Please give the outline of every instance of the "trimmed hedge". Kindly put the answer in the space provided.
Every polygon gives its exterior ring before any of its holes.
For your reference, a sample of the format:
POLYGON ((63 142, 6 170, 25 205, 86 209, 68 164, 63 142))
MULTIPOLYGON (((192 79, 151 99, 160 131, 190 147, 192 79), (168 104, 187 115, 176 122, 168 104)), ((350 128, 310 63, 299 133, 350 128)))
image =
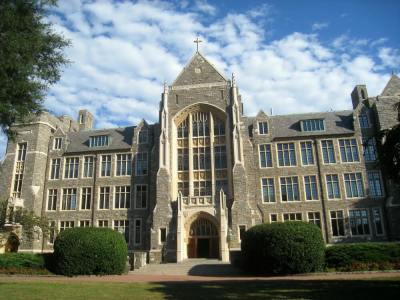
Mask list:
POLYGON ((15 253, 10 253, 0 254, 0 274, 49 274, 49 272, 46 268, 46 264, 44 256, 42 254, 24 253, 17 253, 13 252, 15 253))
POLYGON ((53 255, 54 269, 55 273, 69 276, 80 275, 95 275, 118 274, 124 273, 128 254, 126 241, 121 233, 108 228, 98 228, 88 227, 84 228, 74 228, 63 231, 57 237, 54 244, 54 251, 53 255))
POLYGON ((359 243, 355 244, 342 244, 330 246, 326 250, 326 267, 340 271, 350 271, 373 270, 400 269, 400 243, 359 243))
POLYGON ((286 274, 305 273, 318 271, 322 271, 324 266, 324 257, 325 245, 320 228, 314 224, 302 222, 286 222, 282 223, 262 224, 253 227, 246 231, 242 240, 242 267, 249 271, 264 274, 286 274))

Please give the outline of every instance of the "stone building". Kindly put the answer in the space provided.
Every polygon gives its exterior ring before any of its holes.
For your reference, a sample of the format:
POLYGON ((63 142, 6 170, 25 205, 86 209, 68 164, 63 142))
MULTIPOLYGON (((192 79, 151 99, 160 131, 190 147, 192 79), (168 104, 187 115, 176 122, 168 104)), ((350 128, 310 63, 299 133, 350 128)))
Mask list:
POLYGON ((315 223, 320 227, 327 243, 398 239, 400 235, 400 200, 394 184, 386 180, 380 169, 374 137, 377 131, 393 126, 397 121, 392 105, 400 100, 400 79, 394 74, 380 96, 369 98, 366 86, 358 84, 351 94, 353 110, 289 115, 269 115, 261 111, 254 118, 243 115, 243 101, 234 78, 227 79, 201 53, 197 52, 170 86, 164 86, 160 103, 158 124, 149 124, 143 120, 138 125, 121 128, 93 130, 93 115, 88 110, 80 110, 77 122, 66 116, 56 117, 46 112, 23 124, 14 124, 19 136, 15 142, 9 142, 6 155, 1 167, 0 197, 10 199, 10 206, 30 208, 38 215, 45 215, 50 221, 52 231, 48 239, 42 239, 39 233, 33 242, 23 241, 20 251, 49 251, 58 231, 78 226, 110 227, 124 234, 130 251, 137 257, 155 263, 199 257, 215 257, 227 262, 240 247, 241 236, 245 230, 257 224, 293 220, 301 220, 315 223))

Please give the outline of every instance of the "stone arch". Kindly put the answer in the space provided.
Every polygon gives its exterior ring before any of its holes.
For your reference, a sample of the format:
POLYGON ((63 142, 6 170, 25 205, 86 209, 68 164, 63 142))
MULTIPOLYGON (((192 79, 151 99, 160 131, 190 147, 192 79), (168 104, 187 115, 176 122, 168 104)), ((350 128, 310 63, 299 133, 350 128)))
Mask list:
POLYGON ((205 112, 211 112, 217 117, 225 121, 227 116, 225 112, 220 108, 214 105, 209 103, 200 102, 188 106, 184 108, 177 112, 173 118, 175 125, 178 126, 182 121, 186 119, 188 115, 192 112, 196 112, 200 111, 205 112))

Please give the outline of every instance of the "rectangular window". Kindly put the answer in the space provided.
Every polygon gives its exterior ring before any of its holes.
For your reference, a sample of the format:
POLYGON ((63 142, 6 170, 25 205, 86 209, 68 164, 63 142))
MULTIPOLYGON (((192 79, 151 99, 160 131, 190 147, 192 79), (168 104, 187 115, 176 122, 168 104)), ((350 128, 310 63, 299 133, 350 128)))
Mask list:
POLYGON ((278 150, 278 160, 279 166, 294 166, 296 165, 296 161, 295 144, 293 143, 279 143, 277 144, 278 150))
POLYGON ((102 155, 101 158, 101 175, 102 177, 106 177, 111 176, 111 162, 112 156, 110 155, 102 155))
POLYGON ((100 187, 99 202, 99 209, 109 209, 110 207, 110 187, 100 187))
POLYGON ((127 176, 131 175, 131 154, 117 154, 117 157, 116 176, 127 176))
POLYGON ((94 157, 92 156, 85 156, 84 159, 84 164, 83 177, 85 178, 89 178, 93 177, 94 165, 94 157))
POLYGON ((341 197, 339 183, 338 175, 336 174, 328 174, 327 176, 326 174, 326 179, 327 189, 328 199, 340 199, 341 197))
POLYGON ((226 146, 215 146, 214 150, 215 162, 215 168, 218 169, 226 169, 227 167, 226 148, 226 146))
POLYGON ((285 213, 284 212, 283 217, 284 222, 287 221, 302 221, 302 214, 300 213, 285 213))
POLYGON ((298 177, 293 176, 295 177, 284 177, 280 178, 281 192, 281 200, 284 201, 300 201, 298 185, 298 177))
POLYGON ((193 166, 194 170, 204 170, 209 169, 211 168, 210 149, 209 147, 200 147, 198 148, 193 148, 193 166))
POLYGON ((302 163, 304 165, 314 165, 313 147, 311 141, 306 141, 308 142, 302 142, 300 143, 301 147, 301 151, 302 163))
POLYGON ((55 159, 52 159, 51 164, 50 179, 59 179, 60 177, 60 171, 61 159, 59 158, 55 159))
POLYGON ((165 228, 161 228, 159 229, 160 243, 162 244, 166 242, 167 236, 167 229, 165 228))
POLYGON ((90 227, 90 220, 80 220, 79 223, 79 227, 90 227))
POLYGON ((211 188, 211 181, 194 181, 194 196, 211 196, 212 189, 211 188))
POLYGON ((124 237, 127 243, 129 243, 129 221, 127 220, 114 220, 114 230, 120 232, 124 237))
POLYGON ((63 191, 62 205, 61 209, 64 210, 76 210, 77 202, 77 189, 75 188, 64 188, 63 191))
POLYGON ((136 175, 141 176, 147 175, 148 173, 148 157, 147 152, 140 152, 136 154, 136 175))
POLYGON ((364 155, 365 161, 369 162, 373 162, 377 160, 377 154, 376 143, 374 138, 364 139, 363 143, 364 151, 364 155))
POLYGON ((270 214, 270 223, 273 223, 278 221, 278 215, 276 214, 270 214))
POLYGON ((321 219, 320 212, 309 212, 307 213, 308 221, 308 222, 312 223, 316 225, 321 228, 321 219))
POLYGON ((260 164, 261 168, 272 167, 272 160, 271 149, 271 145, 269 144, 262 144, 260 145, 259 146, 260 164))
POLYGON ((74 228, 74 221, 60 221, 60 232, 64 231, 65 230, 70 228, 74 228))
POLYGON ((266 122, 258 122, 258 124, 259 134, 262 135, 268 134, 268 123, 266 122))
POLYGON ((14 180, 13 191, 12 196, 16 198, 20 198, 21 196, 23 178, 24 168, 26 156, 27 147, 27 143, 19 143, 17 147, 17 155, 15 167, 14 180))
POLYGON ((54 243, 56 236, 57 229, 56 226, 56 222, 54 221, 50 221, 49 224, 49 230, 48 235, 49 233, 48 239, 48 243, 50 244, 54 244, 54 243))
POLYGON ((351 230, 352 235, 369 235, 370 233, 368 210, 366 209, 359 209, 357 210, 349 210, 349 218, 351 230))
POLYGON ((359 156, 356 139, 340 139, 339 142, 341 157, 342 162, 359 162, 359 156))
POLYGON ((241 241, 246 231, 246 225, 239 225, 239 241, 241 241))
POLYGON ((103 228, 108 228, 109 226, 109 221, 107 220, 98 220, 98 227, 103 228))
POLYGON ((361 114, 358 116, 359 122, 359 124, 361 128, 368 128, 370 127, 368 117, 366 114, 361 114))
POLYGON ((90 187, 85 187, 81 189, 81 210, 89 210, 91 209, 92 195, 92 188, 90 187))
POLYGON ((178 158, 177 156, 178 164, 178 171, 185 171, 189 170, 189 153, 187 147, 186 149, 182 148, 179 148, 178 151, 178 158))
POLYGON ((343 211, 331 211, 330 213, 332 232, 332 234, 334 237, 343 236, 345 235, 344 228, 344 218, 343 211))
POLYGON ((69 157, 71 158, 66 158, 65 163, 65 167, 64 178, 69 179, 74 178, 78 178, 79 170, 79 157, 69 157))
POLYGON ((275 202, 275 194, 274 179, 272 178, 262 178, 262 198, 264 203, 275 202))
POLYGON ((345 185, 346 193, 347 198, 354 198, 363 197, 364 195, 364 190, 361 173, 345 173, 344 176, 345 185))
POLYGON ((142 220, 140 219, 134 219, 134 244, 136 245, 140 245, 141 243, 142 220))
POLYGON ((89 139, 89 147, 101 147, 108 146, 109 144, 109 136, 105 135, 101 135, 99 136, 91 136, 89 139))
POLYGON ((54 138, 53 149, 54 150, 58 150, 62 148, 62 138, 54 138))
POLYGON ((318 191, 317 187, 316 176, 314 175, 310 175, 312 176, 304 176, 304 182, 305 188, 306 200, 318 200, 318 191))
POLYGON ((47 210, 48 211, 54 211, 56 210, 57 202, 57 198, 58 190, 56 189, 49 189, 48 192, 47 210))
POLYGON ((302 120, 301 123, 301 127, 302 131, 306 132, 315 131, 323 131, 325 130, 324 121, 323 119, 309 119, 307 120, 302 120))
POLYGON ((381 211, 379 208, 373 208, 372 211, 373 221, 375 228, 377 236, 378 235, 382 235, 384 234, 383 229, 383 225, 381 211))
POLYGON ((189 195, 189 182, 185 181, 187 182, 178 182, 178 192, 181 192, 182 196, 186 197, 187 196, 189 195))
POLYGON ((125 209, 130 208, 130 186, 116 186, 115 189, 115 209, 125 209))
POLYGON ((143 127, 139 133, 138 142, 140 144, 147 144, 148 142, 148 130, 144 128, 143 127))
POLYGON ((26 160, 27 144, 28 143, 19 143, 17 149, 18 147, 17 156, 17 162, 24 162, 26 160))
POLYGON ((147 185, 136 185, 135 194, 135 208, 139 209, 143 209, 147 208, 147 185))
POLYGON ((380 172, 376 171, 368 171, 367 173, 368 177, 369 191, 370 196, 373 197, 381 197, 383 196, 383 192, 381 179, 380 172))
POLYGON ((333 141, 331 140, 323 140, 322 142, 321 140, 321 145, 323 157, 323 160, 325 164, 331 164, 336 163, 334 149, 333 141))

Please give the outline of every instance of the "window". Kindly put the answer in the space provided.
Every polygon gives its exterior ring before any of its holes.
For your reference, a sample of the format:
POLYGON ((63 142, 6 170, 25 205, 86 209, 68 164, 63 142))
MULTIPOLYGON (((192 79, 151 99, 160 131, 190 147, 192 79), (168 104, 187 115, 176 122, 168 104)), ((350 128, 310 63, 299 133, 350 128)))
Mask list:
POLYGON ((53 148, 54 150, 58 150, 62 148, 62 138, 54 138, 53 148))
POLYGON ((74 221, 60 221, 60 232, 64 231, 65 230, 70 228, 74 228, 74 221))
POLYGON ((329 164, 336 163, 334 149, 333 141, 331 140, 324 140, 322 141, 321 142, 322 152, 323 156, 323 160, 325 164, 329 164))
POLYGON ((114 230, 120 232, 124 237, 127 243, 129 243, 129 221, 127 220, 114 220, 114 230))
POLYGON ((326 181, 327 187, 328 199, 340 199, 341 197, 339 183, 338 175, 336 174, 330 174, 326 175, 326 181))
POLYGON ((140 219, 134 219, 134 243, 135 245, 139 245, 141 244, 141 240, 142 220, 140 219))
POLYGON ((92 193, 92 188, 90 187, 83 187, 81 191, 81 210, 89 210, 91 209, 92 193))
POLYGON ((239 225, 239 241, 241 241, 246 231, 246 225, 239 225))
POLYGON ((264 203, 273 202, 275 202, 275 196, 274 179, 272 178, 262 178, 262 198, 264 203))
POLYGON ((278 143, 278 158, 279 166, 295 166, 296 164, 295 144, 293 143, 278 143))
POLYGON ((143 209, 147 208, 147 185, 136 185, 135 196, 135 208, 139 209, 143 209))
POLYGON ((224 136, 225 134, 225 124, 222 120, 218 119, 217 118, 214 122, 214 136, 224 136))
POLYGON ((136 154, 136 175, 141 176, 147 175, 148 173, 148 157, 147 152, 140 152, 136 154))
POLYGON ((109 202, 110 204, 110 187, 100 187, 99 202, 99 209, 109 209, 110 207, 109 202))
POLYGON ((357 162, 359 161, 359 157, 356 139, 343 139, 339 141, 341 157, 342 162, 357 162))
POLYGON ((208 114, 203 112, 193 113, 192 130, 193 137, 200 137, 209 136, 209 135, 208 114))
POLYGON ((188 136, 188 129, 187 120, 189 119, 185 119, 178 127, 177 130, 177 134, 178 138, 187 138, 188 136))
POLYGON ((178 158, 177 156, 178 164, 178 170, 180 171, 184 171, 189 170, 189 158, 188 149, 184 149, 180 148, 178 150, 178 158))
POLYGON ((208 147, 201 147, 197 148, 193 148, 193 166, 194 170, 201 170, 210 169, 211 162, 210 159, 210 148, 208 147))
POLYGON ((17 161, 20 162, 21 162, 26 160, 27 144, 28 143, 19 143, 18 146, 17 157, 17 161))
POLYGON ((79 225, 79 227, 90 227, 90 220, 80 220, 79 225))
POLYGON ((111 176, 111 159, 112 159, 111 155, 102 155, 101 158, 101 175, 102 177, 106 177, 111 176))
POLYGON ((346 193, 347 198, 352 198, 363 197, 364 195, 364 190, 362 181, 362 177, 361 173, 345 173, 344 176, 345 185, 346 193))
POLYGON ((50 178, 51 179, 59 179, 60 177, 60 169, 61 159, 59 158, 55 159, 52 159, 51 163, 50 178))
POLYGON ((108 228, 109 226, 109 221, 107 220, 98 220, 98 227, 104 228, 108 228))
POLYGON ((312 176, 304 176, 304 180, 305 190, 306 200, 318 200, 318 192, 317 188, 316 177, 315 175, 310 175, 312 176))
POLYGON ((76 210, 77 198, 77 189, 75 188, 64 188, 63 191, 62 208, 60 209, 65 210, 76 210))
POLYGON ((186 197, 187 196, 189 195, 189 182, 178 182, 178 192, 181 192, 182 196, 186 197))
POLYGON ((369 220, 368 215, 368 211, 365 209, 361 209, 357 210, 350 210, 349 213, 349 218, 351 230, 352 235, 369 235, 370 233, 369 220))
POLYGON ((48 239, 48 243, 50 244, 54 244, 54 243, 56 236, 56 222, 54 221, 50 221, 49 224, 49 230, 48 235, 49 233, 48 239))
POLYGON ((126 176, 131 175, 131 154, 117 154, 117 157, 116 176, 126 176))
POLYGON ((21 196, 23 177, 24 168, 26 156, 27 143, 19 143, 17 146, 17 158, 15 168, 14 180, 13 191, 12 196, 16 198, 20 198, 21 196))
POLYGON ((373 221, 375 228, 377 236, 378 235, 382 235, 384 234, 383 229, 383 225, 381 212, 380 208, 373 208, 372 211, 373 221))
POLYGON ((148 130, 146 128, 142 128, 140 132, 139 131, 138 142, 140 144, 147 144, 148 142, 148 130))
POLYGON ((130 208, 130 186, 116 186, 115 189, 115 208, 117 209, 121 209, 130 208))
POLYGON ((89 178, 93 177, 94 163, 94 157, 92 156, 88 156, 84 157, 84 164, 83 177, 85 178, 89 178))
POLYGON ((276 214, 270 214, 270 223, 273 223, 278 221, 278 215, 276 214))
POLYGON ((48 192, 47 210, 48 211, 54 211, 56 210, 57 202, 57 193, 58 193, 57 189, 49 189, 48 192))
POLYGON ((373 162, 377 160, 377 154, 376 143, 374 138, 370 138, 363 141, 364 151, 364 155, 365 161, 369 162, 373 162))
POLYGON ((312 142, 310 141, 306 141, 308 142, 302 142, 300 143, 301 147, 301 151, 302 163, 304 165, 312 165, 314 164, 313 149, 312 142))
POLYGON ((268 123, 266 122, 258 122, 258 124, 259 134, 263 135, 268 134, 268 123))
POLYGON ((320 212, 308 212, 307 215, 309 223, 312 223, 316 225, 321 228, 321 219, 320 212))
POLYGON ((215 168, 218 169, 223 169, 227 168, 226 150, 226 146, 215 146, 214 150, 215 160, 215 168))
POLYGON ((271 149, 271 145, 269 144, 262 144, 260 145, 259 146, 260 164, 261 167, 264 168, 268 167, 272 167, 272 160, 271 149))
POLYGON ((283 216, 283 220, 286 221, 301 221, 302 219, 302 214, 300 213, 284 213, 283 216))
POLYGON ((377 171, 370 171, 367 173, 368 177, 369 189, 369 193, 371 197, 382 197, 383 195, 383 193, 381 179, 380 173, 377 171))
POLYGON ((361 128, 368 128, 370 127, 368 118, 367 114, 360 114, 358 117, 359 120, 359 124, 361 128))
POLYGON ((211 181, 194 181, 194 196, 211 196, 211 181))
POLYGON ((99 147, 108 146, 109 144, 109 136, 105 135, 100 135, 98 136, 91 136, 89 139, 89 147, 99 147))
POLYGON ((325 130, 324 121, 323 119, 309 119, 307 120, 302 120, 301 123, 301 127, 302 131, 308 132, 313 131, 323 131, 325 130))
POLYGON ((160 243, 162 243, 162 244, 166 242, 167 234, 167 229, 165 228, 161 228, 159 229, 160 243))
POLYGON ((79 157, 69 157, 71 158, 66 158, 65 164, 65 168, 64 177, 68 179, 74 178, 78 178, 79 164, 79 157))
POLYGON ((331 219, 332 235, 335 237, 339 236, 343 236, 345 235, 344 228, 344 218, 343 211, 331 211, 330 214, 331 219))
POLYGON ((298 185, 298 177, 282 177, 281 179, 280 177, 281 191, 281 200, 284 201, 300 201, 298 185))

